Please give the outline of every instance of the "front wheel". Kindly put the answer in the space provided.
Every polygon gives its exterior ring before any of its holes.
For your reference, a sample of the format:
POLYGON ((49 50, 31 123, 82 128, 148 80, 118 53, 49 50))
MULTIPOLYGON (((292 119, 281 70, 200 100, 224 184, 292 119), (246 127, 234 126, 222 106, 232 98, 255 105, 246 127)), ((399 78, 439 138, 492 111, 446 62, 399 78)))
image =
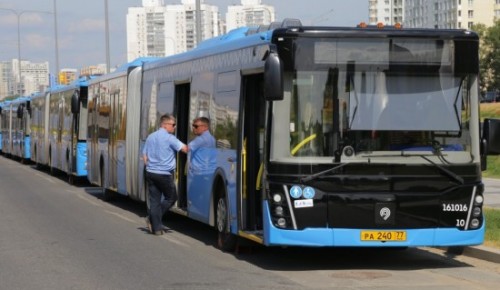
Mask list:
POLYGON ((223 193, 217 198, 216 211, 216 225, 218 236, 217 240, 217 244, 220 249, 224 251, 233 251, 236 247, 237 237, 230 232, 229 227, 229 214, 226 197, 223 193))

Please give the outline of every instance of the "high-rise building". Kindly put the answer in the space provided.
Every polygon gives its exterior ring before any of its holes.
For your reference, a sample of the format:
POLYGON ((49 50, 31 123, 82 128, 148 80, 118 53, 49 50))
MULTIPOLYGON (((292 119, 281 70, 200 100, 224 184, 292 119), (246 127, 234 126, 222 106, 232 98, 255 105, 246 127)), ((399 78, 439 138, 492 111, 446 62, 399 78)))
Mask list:
POLYGON ((49 62, 34 63, 29 61, 23 60, 21 62, 21 80, 19 80, 19 59, 12 59, 12 61, 6 61, 1 63, 0 76, 0 94, 2 97, 19 95, 23 96, 27 96, 37 92, 44 91, 49 85, 49 62))
POLYGON ((241 5, 234 5, 228 6, 226 17, 226 27, 227 31, 240 27, 245 26, 252 26, 267 25, 275 21, 275 10, 273 6, 263 5, 261 0, 241 0, 241 5))
POLYGON ((68 85, 77 79, 77 71, 76 69, 72 69, 64 68, 66 69, 61 69, 59 73, 58 74, 58 84, 63 85, 68 85))
POLYGON ((403 0, 369 0, 369 24, 374 25, 378 23, 381 23, 385 25, 394 25, 398 23, 402 23, 403 21, 405 1, 403 0))
POLYGON ((500 0, 405 0, 404 25, 406 27, 439 28, 470 28, 475 24, 481 23, 487 26, 492 26, 495 20, 500 18, 500 0))
MULTIPOLYGON (((127 60, 131 61, 139 57, 162 57, 186 51, 193 48, 197 45, 196 4, 196 0, 182 0, 180 4, 165 5, 163 0, 142 0, 142 7, 132 7, 128 9, 127 20, 127 60)), ((205 4, 205 0, 200 0, 200 12, 201 40, 211 38, 220 34, 219 23, 219 14, 217 6, 205 4)))
POLYGON ((102 75, 106 73, 106 64, 100 64, 96 65, 93 65, 85 67, 80 70, 80 75, 81 77, 85 76, 102 75))

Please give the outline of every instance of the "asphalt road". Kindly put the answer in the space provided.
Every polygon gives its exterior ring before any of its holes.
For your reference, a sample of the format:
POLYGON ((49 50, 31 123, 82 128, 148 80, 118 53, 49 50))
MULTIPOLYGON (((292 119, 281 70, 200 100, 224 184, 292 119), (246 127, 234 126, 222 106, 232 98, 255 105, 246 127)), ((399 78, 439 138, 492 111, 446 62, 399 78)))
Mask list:
POLYGON ((500 179, 484 178, 483 181, 485 184, 485 206, 488 207, 495 208, 499 208, 500 210, 500 179))
POLYGON ((65 182, 63 177, 54 177, 49 174, 0 156, 0 289, 201 289, 403 289, 496 289, 500 282, 500 270, 498 264, 465 256, 452 256, 439 249, 425 248, 413 248, 402 251, 383 249, 266 248, 258 246, 242 248, 239 253, 224 253, 215 247, 215 234, 211 228, 183 217, 170 214, 167 223, 174 231, 159 237, 148 234, 144 225, 145 205, 120 197, 109 203, 102 200, 99 189, 85 184, 71 186, 65 182))

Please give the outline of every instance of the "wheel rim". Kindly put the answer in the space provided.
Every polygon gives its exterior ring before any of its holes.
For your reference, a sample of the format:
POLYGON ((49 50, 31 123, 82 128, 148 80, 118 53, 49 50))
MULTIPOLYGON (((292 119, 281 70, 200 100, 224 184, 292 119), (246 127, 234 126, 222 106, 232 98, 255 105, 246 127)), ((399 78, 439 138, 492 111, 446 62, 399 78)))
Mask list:
POLYGON ((218 231, 222 233, 225 232, 226 224, 227 210, 225 202, 226 201, 222 198, 220 198, 218 202, 217 209, 217 225, 218 231))

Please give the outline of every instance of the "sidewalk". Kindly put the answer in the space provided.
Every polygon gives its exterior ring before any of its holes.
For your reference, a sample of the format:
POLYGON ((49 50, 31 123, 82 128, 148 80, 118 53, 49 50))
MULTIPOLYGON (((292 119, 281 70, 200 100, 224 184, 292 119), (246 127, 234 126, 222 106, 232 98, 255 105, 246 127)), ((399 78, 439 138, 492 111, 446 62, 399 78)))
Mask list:
POLYGON ((484 246, 480 245, 482 246, 478 246, 466 247, 464 251, 463 255, 483 260, 500 264, 500 249, 484 246))

